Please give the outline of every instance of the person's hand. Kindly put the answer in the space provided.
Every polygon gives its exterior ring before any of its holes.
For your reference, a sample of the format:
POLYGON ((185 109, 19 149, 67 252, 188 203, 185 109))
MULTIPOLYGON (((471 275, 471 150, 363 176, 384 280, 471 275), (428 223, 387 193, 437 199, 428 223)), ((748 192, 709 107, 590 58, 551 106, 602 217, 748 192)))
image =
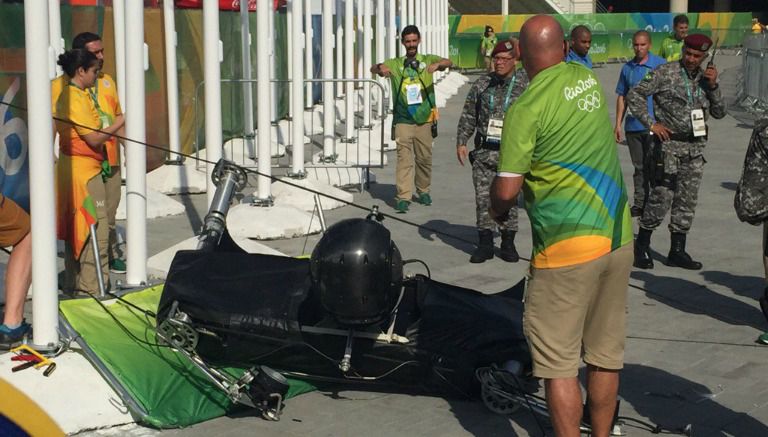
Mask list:
POLYGON ((125 124, 125 118, 123 114, 120 114, 115 117, 112 125, 117 127, 118 130, 121 127, 125 124))
POLYGON ((619 125, 617 125, 614 130, 615 139, 616 143, 621 143, 622 139, 621 130, 621 126, 619 125))
POLYGON ((650 129, 654 135, 658 136, 662 141, 669 141, 671 132, 667 127, 662 124, 657 122, 657 123, 652 124, 650 129))
POLYGON ((380 64, 379 67, 379 75, 384 77, 388 77, 391 76, 392 72, 391 71, 386 65, 382 64, 380 64))
POLYGON ((438 62, 434 63, 433 63, 428 66, 427 65, 426 71, 429 73, 433 73, 439 70, 440 66, 440 63, 438 62))
POLYGON ((468 158, 468 150, 467 145, 463 144, 457 146, 457 157, 459 162, 463 167, 465 163, 465 162, 468 158))
POLYGON ((703 78, 707 81, 709 89, 713 89, 717 88, 717 83, 718 71, 714 65, 708 65, 703 74, 703 78))

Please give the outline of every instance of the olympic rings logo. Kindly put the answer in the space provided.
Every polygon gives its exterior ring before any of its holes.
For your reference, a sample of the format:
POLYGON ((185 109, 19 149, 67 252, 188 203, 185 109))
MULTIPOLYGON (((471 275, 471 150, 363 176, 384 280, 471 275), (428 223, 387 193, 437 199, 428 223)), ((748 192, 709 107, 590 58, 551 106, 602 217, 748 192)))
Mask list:
POLYGON ((592 112, 597 109, 601 108, 601 104, 600 95, 597 89, 591 93, 578 100, 577 105, 579 110, 588 112, 592 112))

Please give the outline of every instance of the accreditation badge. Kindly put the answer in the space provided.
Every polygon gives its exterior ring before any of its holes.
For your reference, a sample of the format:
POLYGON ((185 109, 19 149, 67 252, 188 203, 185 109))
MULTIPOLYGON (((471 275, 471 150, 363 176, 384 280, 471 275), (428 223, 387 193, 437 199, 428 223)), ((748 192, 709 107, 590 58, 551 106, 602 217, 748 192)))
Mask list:
POLYGON ((495 143, 500 144, 503 125, 503 119, 495 118, 490 118, 488 124, 486 134, 486 142, 495 143))
POLYGON ((691 111, 691 120, 693 132, 693 137, 701 137, 706 135, 706 125, 704 115, 704 111, 701 109, 695 109, 691 111))
POLYGON ((422 89, 421 84, 410 84, 405 86, 406 92, 406 99, 408 105, 412 105, 421 104, 423 100, 421 91, 422 89))

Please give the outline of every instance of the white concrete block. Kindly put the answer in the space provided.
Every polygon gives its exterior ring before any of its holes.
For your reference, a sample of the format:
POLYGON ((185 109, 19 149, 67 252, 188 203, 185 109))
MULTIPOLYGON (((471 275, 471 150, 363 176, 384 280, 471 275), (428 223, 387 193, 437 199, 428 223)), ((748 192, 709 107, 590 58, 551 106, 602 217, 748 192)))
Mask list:
POLYGON ((205 165, 199 170, 195 161, 187 158, 181 165, 164 165, 154 170, 147 174, 147 187, 164 194, 201 193, 206 191, 207 176, 204 170, 205 165))
MULTIPOLYGON (((155 218, 173 215, 181 214, 185 212, 184 205, 170 197, 152 189, 147 187, 146 193, 147 207, 147 219, 155 218)), ((126 207, 127 203, 126 190, 126 186, 121 186, 121 201, 116 212, 116 220, 126 220, 126 207)))
MULTIPOLYGON (((311 167, 305 167, 308 179, 313 179, 335 186, 360 186, 364 181, 364 170, 361 168, 342 168, 329 165, 318 164, 311 167)), ((370 178, 371 183, 375 181, 375 177, 371 173, 370 178)))
MULTIPOLYGON (((307 211, 313 211, 315 207, 314 193, 278 181, 274 181, 271 186, 271 192, 274 198, 275 205, 280 206, 292 206, 307 211)), ((354 198, 352 194, 315 179, 303 179, 279 178, 292 184, 311 189, 315 191, 335 197, 348 202, 352 202, 354 198)), ((325 211, 346 206, 346 203, 329 198, 321 195, 320 201, 322 207, 325 211)))

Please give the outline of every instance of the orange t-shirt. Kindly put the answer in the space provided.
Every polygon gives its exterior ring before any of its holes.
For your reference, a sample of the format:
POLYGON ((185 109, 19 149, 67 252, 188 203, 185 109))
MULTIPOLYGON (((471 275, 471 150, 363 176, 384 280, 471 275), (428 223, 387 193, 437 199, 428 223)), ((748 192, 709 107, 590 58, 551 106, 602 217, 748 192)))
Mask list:
POLYGON ((78 156, 89 157, 101 162, 106 158, 104 153, 98 152, 89 146, 81 136, 91 133, 101 128, 101 120, 89 92, 71 84, 63 88, 56 105, 55 117, 72 122, 68 123, 64 121, 56 120, 56 130, 60 137, 60 152, 70 156, 78 156))

